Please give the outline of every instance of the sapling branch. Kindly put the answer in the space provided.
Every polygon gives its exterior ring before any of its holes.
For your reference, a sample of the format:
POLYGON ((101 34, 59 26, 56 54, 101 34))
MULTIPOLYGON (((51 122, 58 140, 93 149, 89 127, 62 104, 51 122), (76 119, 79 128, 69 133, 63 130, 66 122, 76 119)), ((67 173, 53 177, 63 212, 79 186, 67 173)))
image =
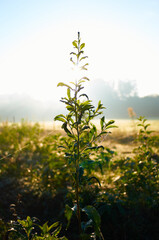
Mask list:
MULTIPOLYGON (((104 116, 101 120, 101 130, 99 134, 96 127, 92 122, 93 119, 101 114, 104 107, 100 100, 96 109, 92 104, 92 102, 86 94, 80 91, 84 89, 83 84, 90 79, 84 76, 85 77, 76 78, 74 82, 70 82, 69 85, 61 82, 57 86, 63 86, 67 88, 67 98, 61 98, 61 102, 65 104, 67 109, 69 113, 65 116, 60 114, 54 119, 60 121, 63 123, 62 127, 66 133, 68 137, 68 142, 66 139, 65 144, 66 144, 65 155, 68 160, 68 165, 70 162, 73 169, 74 175, 72 175, 73 182, 73 186, 75 186, 75 193, 76 213, 78 221, 79 237, 82 233, 81 218, 80 196, 81 190, 81 186, 84 186, 81 178, 90 179, 95 179, 95 177, 91 178, 83 175, 87 174, 87 168, 81 166, 86 159, 91 160, 90 155, 95 154, 99 149, 103 150, 103 146, 98 146, 96 142, 102 134, 108 134, 107 129, 113 127, 114 121, 110 121, 106 125, 104 116)), ((87 56, 83 56, 85 44, 81 42, 80 38, 80 34, 78 31, 78 39, 72 42, 74 48, 76 52, 71 52, 71 56, 70 60, 73 64, 76 70, 87 70, 88 63, 83 63, 87 56)), ((100 217, 93 205, 85 208, 89 212, 93 212, 96 216, 100 217)), ((102 235, 98 229, 100 229, 100 220, 97 225, 91 226, 95 228, 94 229, 97 236, 102 235)), ((72 211, 71 208, 67 207, 66 211, 72 211)), ((92 224, 96 223, 92 220, 92 224)), ((70 219, 69 214, 68 217, 70 219)))

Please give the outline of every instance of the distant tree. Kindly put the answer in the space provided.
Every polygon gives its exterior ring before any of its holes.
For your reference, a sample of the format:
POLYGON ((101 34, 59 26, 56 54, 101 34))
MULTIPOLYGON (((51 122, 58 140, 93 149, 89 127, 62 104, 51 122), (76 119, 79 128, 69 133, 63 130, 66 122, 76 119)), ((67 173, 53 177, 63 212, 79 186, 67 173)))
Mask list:
POLYGON ((106 104, 113 100, 111 99, 116 99, 118 97, 115 89, 113 83, 110 83, 102 79, 93 79, 92 81, 92 85, 87 86, 87 90, 92 99, 97 103, 99 98, 102 99, 100 100, 106 104))
POLYGON ((120 80, 118 84, 118 93, 121 98, 126 98, 132 96, 137 96, 136 83, 135 81, 124 81, 120 80))

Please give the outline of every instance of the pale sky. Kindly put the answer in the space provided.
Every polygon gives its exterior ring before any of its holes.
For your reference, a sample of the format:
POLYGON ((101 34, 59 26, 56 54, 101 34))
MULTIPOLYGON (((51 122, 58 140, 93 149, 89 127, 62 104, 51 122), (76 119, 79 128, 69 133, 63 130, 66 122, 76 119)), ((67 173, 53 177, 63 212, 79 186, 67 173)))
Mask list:
POLYGON ((143 96, 151 94, 159 94, 159 0, 103 0, 82 0, 80 1, 71 0, 0 0, 0 94, 10 94, 14 93, 27 94, 37 99, 44 100, 60 98, 62 90, 55 87, 59 81, 69 82, 71 75, 71 66, 69 53, 73 50, 71 42, 77 38, 77 32, 80 31, 82 41, 86 43, 85 54, 88 55, 89 69, 88 74, 91 79, 102 79, 111 83, 116 83, 120 80, 125 81, 131 80, 136 81, 139 96, 143 96))

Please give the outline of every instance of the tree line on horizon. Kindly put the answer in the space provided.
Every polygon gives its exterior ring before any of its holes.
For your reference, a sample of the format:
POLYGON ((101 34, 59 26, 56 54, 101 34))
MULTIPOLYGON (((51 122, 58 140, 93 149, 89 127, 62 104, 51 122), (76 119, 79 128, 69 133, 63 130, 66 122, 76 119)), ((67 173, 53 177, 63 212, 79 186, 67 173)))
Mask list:
MULTIPOLYGON (((139 97, 136 88, 135 82, 131 81, 119 81, 117 88, 101 79, 95 79, 97 80, 92 80, 92 84, 86 87, 89 94, 95 105, 100 97, 103 104, 107 106, 106 110, 104 111, 106 118, 116 118, 125 119, 129 118, 127 108, 132 107, 136 113, 137 117, 141 115, 146 117, 150 119, 159 119, 159 95, 151 96, 139 97)), ((0 121, 13 121, 17 122, 23 119, 30 121, 52 121, 54 117, 58 112, 59 108, 64 112, 65 110, 62 105, 58 100, 58 97, 56 100, 43 103, 30 97, 26 95, 19 95, 13 94, 11 95, 0 95, 0 121)))

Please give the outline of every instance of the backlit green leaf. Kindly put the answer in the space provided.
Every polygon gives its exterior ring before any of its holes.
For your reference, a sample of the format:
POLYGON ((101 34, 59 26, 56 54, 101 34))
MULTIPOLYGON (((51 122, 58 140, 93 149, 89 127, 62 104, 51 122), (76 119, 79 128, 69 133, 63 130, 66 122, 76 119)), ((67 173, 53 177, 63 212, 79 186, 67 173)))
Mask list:
POLYGON ((87 56, 83 56, 85 57, 81 57, 80 60, 81 61, 89 57, 87 56))
POLYGON ((80 46, 80 50, 81 50, 85 47, 85 43, 82 43, 80 46))
POLYGON ((100 229, 101 219, 99 214, 97 210, 92 206, 89 205, 85 207, 81 210, 84 212, 88 215, 88 218, 92 220, 95 230, 95 231, 98 237, 99 235, 100 237, 100 229))
POLYGON ((67 94, 69 100, 70 98, 70 88, 67 88, 67 94))
POLYGON ((91 177, 87 180, 90 181, 93 179, 97 181, 100 186, 101 186, 100 182, 98 178, 93 176, 94 177, 91 177))
POLYGON ((65 115, 64 117, 61 113, 60 115, 58 115, 54 118, 54 122, 55 121, 67 122, 66 121, 65 115))
POLYGON ((69 85, 62 82, 59 82, 57 86, 57 87, 62 86, 69 87, 67 88, 72 89, 69 85))
POLYGON ((78 48, 76 39, 75 41, 72 42, 73 46, 76 48, 78 48))

